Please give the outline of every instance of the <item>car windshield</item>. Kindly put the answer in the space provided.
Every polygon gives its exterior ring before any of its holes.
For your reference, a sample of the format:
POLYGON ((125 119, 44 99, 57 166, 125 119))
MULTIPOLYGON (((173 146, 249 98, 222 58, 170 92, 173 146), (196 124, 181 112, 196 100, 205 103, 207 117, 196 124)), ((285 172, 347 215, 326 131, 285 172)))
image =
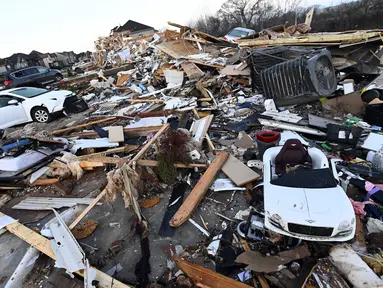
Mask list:
POLYGON ((310 188, 314 189, 325 188, 333 188, 337 186, 337 184, 332 172, 328 167, 323 169, 298 169, 293 172, 288 173, 283 175, 278 178, 271 181, 270 183, 274 185, 295 188, 310 188))
POLYGON ((22 88, 15 90, 14 89, 11 93, 24 97, 28 98, 32 98, 46 93, 50 91, 49 90, 41 88, 27 87, 26 88, 22 88))
POLYGON ((228 34, 229 36, 241 38, 242 37, 248 36, 249 32, 244 31, 239 29, 235 29, 233 30, 228 34))

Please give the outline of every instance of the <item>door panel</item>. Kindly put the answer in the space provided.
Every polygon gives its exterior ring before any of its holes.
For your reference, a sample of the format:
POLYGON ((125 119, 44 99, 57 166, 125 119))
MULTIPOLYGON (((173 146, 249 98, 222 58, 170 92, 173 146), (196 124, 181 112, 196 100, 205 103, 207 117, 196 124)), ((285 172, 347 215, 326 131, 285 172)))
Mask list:
POLYGON ((18 98, 10 96, 0 96, 0 128, 2 129, 10 127, 15 125, 24 123, 28 121, 28 118, 22 103, 20 102, 16 105, 8 105, 9 100, 19 100, 18 98))

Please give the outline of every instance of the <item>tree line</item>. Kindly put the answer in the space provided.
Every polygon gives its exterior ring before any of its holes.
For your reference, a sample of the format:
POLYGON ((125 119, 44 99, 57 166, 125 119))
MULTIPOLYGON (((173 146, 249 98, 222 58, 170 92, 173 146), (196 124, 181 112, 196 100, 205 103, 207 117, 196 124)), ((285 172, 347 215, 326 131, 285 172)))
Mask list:
MULTIPOLYGON (((309 9, 300 6, 302 0, 278 0, 272 4, 267 0, 226 0, 217 13, 210 15, 203 15, 188 25, 194 28, 215 36, 223 36, 236 27, 244 27, 260 31, 267 28, 283 24, 289 25, 293 25, 297 23, 304 23, 306 15, 309 9)), ((363 30, 383 28, 383 0, 359 0, 340 4, 341 5, 333 6, 324 7, 316 4, 313 20, 311 24, 312 32, 330 32, 352 30, 363 30)))

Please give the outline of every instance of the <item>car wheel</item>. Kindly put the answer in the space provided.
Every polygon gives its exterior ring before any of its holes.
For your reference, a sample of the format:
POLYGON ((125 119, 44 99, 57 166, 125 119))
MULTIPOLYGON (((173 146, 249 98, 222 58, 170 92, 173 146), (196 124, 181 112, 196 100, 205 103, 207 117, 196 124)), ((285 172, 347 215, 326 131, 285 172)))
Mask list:
POLYGON ((52 117, 52 116, 48 111, 46 108, 42 107, 37 107, 39 108, 34 108, 32 112, 32 117, 35 122, 43 123, 47 123, 51 121, 52 117))
POLYGON ((58 82, 62 80, 63 78, 64 77, 60 74, 56 74, 55 77, 56 81, 58 81, 58 82))

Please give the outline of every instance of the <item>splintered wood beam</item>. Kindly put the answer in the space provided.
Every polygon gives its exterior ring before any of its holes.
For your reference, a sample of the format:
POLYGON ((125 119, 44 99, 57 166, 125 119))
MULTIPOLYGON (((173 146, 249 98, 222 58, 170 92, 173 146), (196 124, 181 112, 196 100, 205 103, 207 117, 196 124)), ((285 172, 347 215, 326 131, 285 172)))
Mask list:
POLYGON ((169 223, 173 227, 178 227, 187 221, 190 217, 192 213, 196 208, 205 195, 214 180, 215 177, 229 157, 229 153, 225 152, 220 152, 209 166, 209 167, 195 186, 169 223))
MULTIPOLYGON (((54 252, 51 247, 50 240, 41 235, 18 222, 14 222, 5 226, 5 229, 19 238, 23 240, 40 251, 54 260, 56 260, 56 256, 54 252)), ((96 279, 99 283, 98 282, 99 287, 106 288, 110 288, 113 282, 113 288, 127 288, 132 287, 117 280, 93 267, 91 268, 96 271, 96 279)), ((84 274, 82 270, 74 272, 84 278, 84 274)), ((0 217, 8 216, 0 212, 0 217)))
POLYGON ((252 286, 247 285, 211 270, 199 265, 195 264, 182 260, 179 258, 173 258, 174 261, 179 268, 190 278, 196 283, 200 283, 199 287, 222 288, 251 288, 252 286))
POLYGON ((144 146, 136 155, 128 164, 130 166, 135 162, 141 158, 146 152, 151 145, 169 128, 170 124, 166 124, 162 126, 162 127, 144 146))
MULTIPOLYGON (((165 124, 148 142, 136 155, 127 165, 130 166, 135 162, 141 157, 144 155, 147 150, 156 140, 159 136, 160 136, 169 128, 170 124, 165 124)), ((73 229, 86 215, 104 196, 107 192, 105 188, 93 201, 74 221, 69 227, 69 229, 73 229)))
MULTIPOLYGON (((132 138, 137 137, 146 137, 149 133, 153 133, 158 131, 158 130, 162 128, 162 125, 158 126, 150 126, 144 127, 128 128, 124 128, 123 130, 125 135, 132 138)), ((71 134, 67 136, 68 138, 75 137, 87 137, 98 136, 98 133, 94 131, 91 131, 87 132, 83 132, 71 134)))
POLYGON ((56 135, 61 134, 66 132, 71 131, 89 126, 100 123, 111 121, 116 119, 116 117, 112 117, 103 119, 95 121, 94 121, 79 125, 71 127, 66 128, 64 129, 56 130, 51 133, 52 135, 56 135))
MULTIPOLYGON (((193 164, 195 163, 188 164, 176 163, 173 165, 177 168, 205 168, 205 169, 209 166, 206 164, 193 164)), ((145 166, 154 167, 158 166, 159 161, 149 160, 139 160, 135 163, 140 166, 145 166)))
POLYGON ((86 215, 103 197, 107 192, 107 191, 105 188, 92 202, 92 203, 87 206, 82 212, 73 222, 69 227, 70 230, 72 230, 86 215))
POLYGON ((95 157, 103 157, 106 155, 108 155, 118 153, 129 153, 139 148, 139 146, 137 145, 127 145, 123 147, 113 148, 102 152, 94 153, 90 154, 76 157, 74 160, 78 160, 78 161, 91 159, 95 157))

